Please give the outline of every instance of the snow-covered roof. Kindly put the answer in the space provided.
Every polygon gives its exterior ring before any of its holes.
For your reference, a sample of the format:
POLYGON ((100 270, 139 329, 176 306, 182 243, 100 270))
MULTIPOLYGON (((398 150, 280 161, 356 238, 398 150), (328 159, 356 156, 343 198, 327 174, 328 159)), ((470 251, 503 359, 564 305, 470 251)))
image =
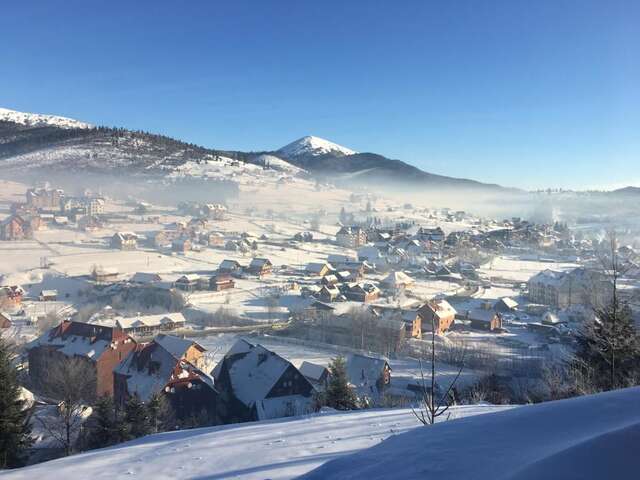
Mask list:
POLYGON ((163 280, 160 275, 156 273, 136 272, 131 278, 131 282, 140 283, 151 283, 163 280))
POLYGON ((320 365, 305 361, 304 360, 299 369, 300 373, 307 378, 315 381, 319 381, 324 373, 327 371, 327 368, 321 365, 320 365))
POLYGON ((181 358, 191 346, 196 346, 199 350, 204 351, 205 349, 195 342, 187 339, 177 337, 172 335, 158 334, 153 340, 177 358, 181 358))
POLYGON ((258 401, 265 399, 271 390, 282 375, 291 365, 287 360, 259 345, 254 345, 242 339, 237 341, 225 357, 223 361, 227 366, 234 395, 243 403, 248 406, 253 406, 258 401))
POLYGON ((387 359, 383 357, 372 357, 359 354, 350 354, 347 358, 346 365, 347 373, 350 383, 364 393, 370 394, 374 394, 378 393, 377 388, 377 383, 381 377, 385 367, 388 363, 387 359))
POLYGON ((383 284, 390 287, 395 287, 408 286, 414 284, 415 282, 410 276, 401 271, 393 271, 386 276, 382 281, 383 284))
POLYGON ((146 327, 158 327, 164 324, 169 323, 184 324, 186 321, 182 313, 178 312, 168 313, 152 315, 139 316, 126 318, 120 317, 116 320, 116 324, 123 329, 146 327))

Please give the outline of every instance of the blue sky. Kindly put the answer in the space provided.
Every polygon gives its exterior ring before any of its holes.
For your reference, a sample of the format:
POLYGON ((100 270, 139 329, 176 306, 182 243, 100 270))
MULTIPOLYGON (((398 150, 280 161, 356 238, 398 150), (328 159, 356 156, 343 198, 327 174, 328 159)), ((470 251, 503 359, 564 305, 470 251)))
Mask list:
POLYGON ((275 149, 305 134, 317 135, 360 151, 371 151, 407 161, 428 171, 527 188, 552 187, 588 188, 640 184, 640 2, 583 0, 329 1, 279 0, 187 1, 125 1, 35 0, 3 3, 0 36, 0 106, 23 111, 60 114, 95 123, 148 130, 211 147, 247 150, 275 149))

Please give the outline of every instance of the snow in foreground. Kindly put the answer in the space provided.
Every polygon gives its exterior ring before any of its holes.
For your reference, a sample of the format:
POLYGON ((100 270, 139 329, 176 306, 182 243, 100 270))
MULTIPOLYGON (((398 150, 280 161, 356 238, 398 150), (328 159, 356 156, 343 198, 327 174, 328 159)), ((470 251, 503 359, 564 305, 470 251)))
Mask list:
POLYGON ((640 457, 637 452, 640 441, 640 387, 567 400, 517 408, 492 415, 470 417, 437 425, 431 428, 420 428, 389 439, 374 447, 329 462, 304 477, 306 479, 413 479, 431 478, 440 480, 457 479, 525 480, 544 479, 631 479, 640 476, 640 457))
MULTIPOLYGON (((329 413, 288 419, 173 432, 153 435, 114 447, 85 453, 1 474, 3 480, 56 478, 65 480, 88 479, 150 478, 155 480, 196 478, 219 479, 235 478, 250 479, 281 479, 292 478, 310 471, 328 461, 378 444, 386 438, 416 428, 418 423, 409 409, 371 410, 346 413, 329 413)), ((506 407, 482 406, 460 406, 452 413, 456 418, 502 410, 506 407)))

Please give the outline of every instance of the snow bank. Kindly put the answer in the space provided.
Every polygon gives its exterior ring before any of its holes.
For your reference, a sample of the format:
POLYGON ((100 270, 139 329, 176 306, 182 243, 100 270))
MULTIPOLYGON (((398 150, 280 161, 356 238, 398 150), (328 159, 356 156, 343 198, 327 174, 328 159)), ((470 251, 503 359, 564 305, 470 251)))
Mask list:
POLYGON ((308 479, 344 479, 365 478, 369 480, 435 478, 439 480, 456 479, 484 479, 529 480, 547 478, 560 478, 564 480, 594 478, 636 478, 640 469, 640 459, 636 452, 640 439, 640 387, 596 395, 517 408, 496 414, 465 418, 439 424, 430 428, 419 428, 391 438, 372 448, 330 462, 301 478, 308 479))
MULTIPOLYGON (((328 461, 372 446, 391 436, 416 428, 418 423, 409 409, 371 410, 342 413, 327 413, 284 419, 181 431, 152 435, 113 447, 94 451, 2 473, 0 477, 5 480, 62 479, 66 480, 140 478, 157 480, 198 479, 290 479, 310 471, 328 461)), ((458 417, 492 412, 508 407, 482 406, 455 407, 454 416, 458 417)))

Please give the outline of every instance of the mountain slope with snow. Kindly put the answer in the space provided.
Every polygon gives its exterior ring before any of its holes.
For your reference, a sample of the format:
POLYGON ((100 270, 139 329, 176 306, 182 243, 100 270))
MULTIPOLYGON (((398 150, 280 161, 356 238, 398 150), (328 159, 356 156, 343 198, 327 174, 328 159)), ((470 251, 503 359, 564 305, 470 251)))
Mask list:
MULTIPOLYGON (((152 435, 113 447, 89 452, 4 473, 3 480, 32 480, 36 478, 62 478, 66 480, 140 478, 159 480, 198 479, 290 479, 310 471, 328 461, 377 444, 384 439, 415 428, 419 424, 409 408, 392 410, 368 410, 353 412, 325 413, 303 417, 188 430, 152 435)), ((510 407, 482 406, 454 407, 453 416, 458 417, 494 412, 510 407)))
POLYGON ((30 113, 21 112, 4 108, 0 108, 0 121, 10 122, 30 127, 54 126, 55 127, 67 129, 76 128, 84 129, 91 128, 92 125, 80 121, 65 117, 53 115, 30 113))
POLYGON ((357 152, 319 137, 311 136, 305 136, 281 148, 276 152, 287 159, 297 159, 302 158, 324 156, 329 155, 338 157, 342 156, 353 155, 357 152))
POLYGON ((594 395, 522 407, 490 415, 471 417, 441 423, 429 428, 419 428, 391 438, 369 449, 332 461, 303 477, 307 480, 358 479, 376 480, 380 479, 409 480, 425 478, 443 480, 473 479, 528 480, 555 478, 566 480, 615 478, 620 479, 637 478, 640 471, 640 460, 636 452, 640 439, 640 387, 594 395))

